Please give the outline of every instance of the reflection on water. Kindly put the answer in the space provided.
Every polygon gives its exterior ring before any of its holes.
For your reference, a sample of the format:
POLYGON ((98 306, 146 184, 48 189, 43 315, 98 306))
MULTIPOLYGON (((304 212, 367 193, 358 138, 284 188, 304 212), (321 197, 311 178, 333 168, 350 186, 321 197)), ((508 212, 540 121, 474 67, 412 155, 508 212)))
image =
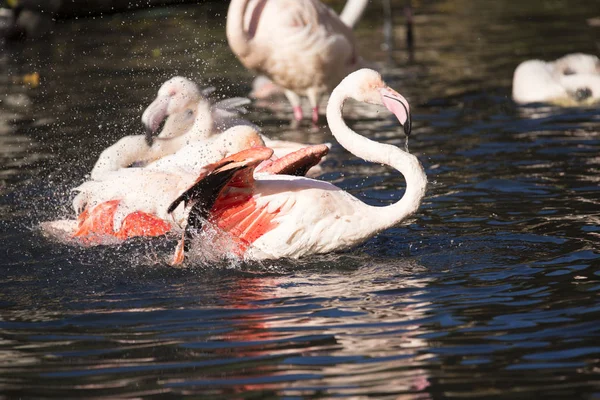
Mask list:
MULTIPOLYGON (((597 53, 598 28, 585 23, 598 12, 588 1, 531 2, 527 1, 481 2, 450 0, 442 2, 414 2, 417 48, 411 63, 402 44, 404 26, 396 25, 397 46, 390 62, 381 47, 380 9, 374 6, 357 30, 363 54, 378 65, 389 83, 409 98, 415 115, 410 148, 423 162, 430 181, 426 202, 409 223, 389 230, 349 253, 248 265, 198 265, 176 270, 163 264, 174 243, 136 240, 119 247, 75 248, 46 241, 36 228, 39 222, 70 215, 70 189, 84 180, 101 149, 125 134, 141 133, 139 116, 162 82, 177 73, 219 87, 219 95, 239 95, 249 91, 251 75, 240 67, 226 47, 221 22, 226 5, 216 1, 194 6, 148 10, 87 20, 58 22, 49 41, 1 48, 0 169, 2 263, 0 279, 0 398, 74 397, 138 398, 191 396, 213 398, 279 397, 422 398, 507 397, 596 398, 598 391, 600 258, 598 247, 600 228, 599 186, 600 114, 597 108, 516 107, 509 98, 513 68, 526 58, 554 59, 571 51, 597 53), (24 86, 17 78, 36 72, 40 74, 39 87, 24 86)), ((404 180, 388 168, 357 160, 336 144, 327 129, 291 128, 287 103, 257 103, 248 116, 273 137, 315 143, 334 142, 323 177, 371 204, 387 205, 401 197, 404 180)), ((402 146, 404 142, 392 117, 373 107, 352 103, 346 109, 349 126, 379 141, 402 146)))

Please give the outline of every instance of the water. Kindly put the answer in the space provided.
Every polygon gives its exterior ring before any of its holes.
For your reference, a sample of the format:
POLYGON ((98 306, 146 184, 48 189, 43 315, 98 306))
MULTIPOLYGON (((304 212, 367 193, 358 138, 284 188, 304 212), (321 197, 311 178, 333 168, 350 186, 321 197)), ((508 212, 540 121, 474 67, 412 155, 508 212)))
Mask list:
MULTIPOLYGON (((422 160, 430 181, 426 202, 408 223, 387 231, 348 253, 258 264, 198 264, 175 270, 164 263, 174 243, 138 240, 115 248, 75 248, 47 241, 36 228, 39 222, 71 215, 69 189, 82 182, 102 148, 125 134, 141 133, 139 117, 162 81, 178 73, 219 87, 219 94, 238 95, 250 89, 250 77, 227 50, 222 23, 226 5, 217 3, 161 9, 57 23, 50 41, 3 48, 0 56, 1 86, 10 99, 0 103, 0 229, 2 262, 0 276, 0 398, 108 398, 380 398, 600 398, 600 312, 599 191, 600 110, 592 108, 516 107, 509 98, 512 71, 521 60, 537 57, 550 60, 572 51, 598 53, 598 30, 585 22, 599 10, 589 1, 530 1, 477 2, 457 1, 417 3, 415 24, 417 48, 411 63, 402 44, 402 26, 397 27, 393 64, 381 49, 382 35, 377 2, 357 29, 363 55, 379 64, 387 81, 409 99, 415 116, 410 150, 422 160), (33 71, 40 74, 40 87, 29 89, 14 82, 33 71)), ((372 204, 388 204, 402 196, 403 179, 390 169, 357 160, 335 143, 322 176, 372 204)), ((356 104, 347 110, 349 125, 377 140, 401 146, 405 143, 391 116, 356 104)), ((274 137, 318 143, 333 140, 328 130, 290 129, 282 106, 271 112, 255 107, 248 116, 274 137)))

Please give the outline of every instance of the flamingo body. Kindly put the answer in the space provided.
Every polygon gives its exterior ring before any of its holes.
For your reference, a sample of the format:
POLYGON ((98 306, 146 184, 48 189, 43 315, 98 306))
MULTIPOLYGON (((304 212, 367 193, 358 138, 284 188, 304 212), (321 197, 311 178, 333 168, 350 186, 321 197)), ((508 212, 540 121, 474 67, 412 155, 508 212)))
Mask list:
MULTIPOLYGON (((252 87, 249 97, 259 99, 264 99, 280 95, 283 95, 283 90, 270 79, 263 75, 259 75, 253 80, 252 87)), ((342 12, 338 15, 340 20, 352 30, 358 22, 366 9, 369 0, 347 0, 342 12)))
POLYGON ((248 243, 247 252, 244 256, 249 259, 296 258, 311 254, 325 253, 349 248, 375 233, 364 229, 369 223, 370 208, 352 196, 331 184, 306 178, 279 176, 259 176, 254 185, 254 195, 236 205, 223 211, 219 210, 221 198, 215 205, 213 222, 220 228, 248 243))
POLYGON ((204 142, 195 142, 185 147, 178 152, 149 165, 145 168, 126 168, 104 174, 102 179, 85 182, 74 190, 79 193, 73 200, 73 208, 79 213, 78 222, 79 227, 74 236, 79 237, 108 235, 123 239, 134 236, 158 236, 170 230, 171 222, 158 223, 157 219, 163 221, 173 221, 180 224, 184 222, 184 209, 180 207, 172 213, 167 212, 169 205, 201 176, 205 175, 227 156, 255 146, 263 145, 261 138, 253 128, 246 126, 237 126, 204 142))
POLYGON ((280 0, 276 1, 254 0, 233 0, 230 4, 227 20, 227 36, 230 47, 245 67, 266 75, 276 84, 283 88, 294 109, 296 119, 301 119, 300 96, 308 96, 314 114, 317 110, 320 95, 330 92, 348 73, 358 68, 360 62, 351 29, 343 23, 333 11, 317 0, 280 0))
POLYGON ((405 176, 407 183, 406 192, 400 201, 387 207, 375 207, 367 205, 343 190, 329 183, 302 177, 257 174, 245 186, 227 187, 223 190, 209 213, 209 220, 220 229, 239 239, 245 252, 243 256, 248 259, 296 258, 308 255, 347 249, 360 243, 379 232, 399 223, 416 211, 425 193, 427 179, 421 165, 416 157, 393 146, 378 143, 357 134, 348 128, 343 121, 341 112, 345 99, 351 97, 360 101, 383 105, 393 112, 405 127, 405 132, 410 134, 410 116, 408 103, 401 95, 386 86, 375 71, 362 69, 346 77, 333 92, 328 103, 327 116, 332 132, 340 144, 355 155, 374 162, 384 163, 396 168, 405 176))
POLYGON ((320 161, 329 149, 326 145, 311 146, 281 158, 271 159, 274 150, 264 147, 261 137, 253 128, 246 126, 237 126, 204 142, 192 143, 176 153, 151 164, 144 168, 125 168, 105 174, 102 179, 87 181, 74 190, 78 192, 72 203, 78 215, 77 221, 54 221, 44 228, 54 237, 70 237, 86 244, 108 244, 138 236, 160 236, 184 226, 188 214, 183 206, 171 208, 171 204, 196 183, 218 172, 224 172, 236 163, 249 170, 244 175, 240 173, 228 183, 230 191, 237 187, 247 186, 253 179, 250 174, 257 166, 261 172, 267 174, 288 173, 303 174, 320 161))

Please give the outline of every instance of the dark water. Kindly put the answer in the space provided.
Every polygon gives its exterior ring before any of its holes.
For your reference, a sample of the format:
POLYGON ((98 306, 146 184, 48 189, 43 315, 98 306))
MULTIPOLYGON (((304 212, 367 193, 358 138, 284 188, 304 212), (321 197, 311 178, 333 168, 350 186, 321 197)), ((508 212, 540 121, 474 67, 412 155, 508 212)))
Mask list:
MULTIPOLYGON (((178 73, 219 87, 221 95, 246 93, 250 77, 227 50, 222 23, 226 5, 219 2, 58 23, 51 40, 0 48, 0 194, 0 399, 25 398, 319 398, 574 398, 600 399, 600 110, 591 108, 516 107, 510 99, 511 73, 520 61, 534 57, 552 59, 572 51, 598 53, 598 30, 585 22, 600 11, 593 1, 462 1, 416 2, 416 51, 412 63, 403 47, 403 27, 397 26, 393 64, 381 49, 382 35, 377 1, 357 30, 364 56, 378 63, 389 83, 411 100, 415 122, 410 148, 421 160, 431 181, 425 203, 409 223, 387 231, 349 253, 248 265, 195 265, 175 270, 163 263, 173 244, 137 241, 115 248, 78 249, 46 241, 36 228, 39 222, 71 215, 69 189, 82 182, 102 148, 125 134, 141 133, 139 117, 162 81, 178 73), (39 71, 40 85, 32 90, 16 83, 21 76, 39 71)), ((365 164, 334 144, 324 177, 372 204, 387 204, 402 196, 403 178, 383 166, 365 164)), ((348 121, 355 129, 383 142, 403 145, 399 130, 387 114, 357 106, 348 109, 348 121)), ((289 129, 285 112, 255 108, 247 117, 260 123, 271 136, 312 142, 333 141, 328 130, 289 129)))

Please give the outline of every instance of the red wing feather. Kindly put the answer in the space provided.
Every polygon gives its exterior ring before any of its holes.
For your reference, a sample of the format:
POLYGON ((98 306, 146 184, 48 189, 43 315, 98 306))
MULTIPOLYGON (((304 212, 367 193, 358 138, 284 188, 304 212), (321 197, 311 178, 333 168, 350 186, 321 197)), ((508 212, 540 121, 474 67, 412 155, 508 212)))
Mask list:
POLYGON ((263 235, 277 226, 272 220, 278 215, 279 209, 272 213, 267 212, 267 206, 258 207, 255 200, 249 192, 245 197, 234 191, 232 196, 229 196, 230 191, 226 189, 217 200, 211 210, 210 217, 211 221, 222 230, 229 233, 240 241, 240 252, 243 254, 252 243, 263 235))
POLYGON ((288 154, 267 164, 262 165, 256 170, 259 172, 274 174, 286 175, 305 176, 309 169, 318 164, 325 155, 329 152, 329 146, 322 144, 318 145, 309 146, 288 154))
POLYGON ((84 210, 78 217, 78 229, 73 235, 73 237, 78 237, 90 242, 101 242, 101 236, 114 236, 113 222, 115 213, 119 204, 120 200, 111 200, 97 205, 90 210, 88 209, 84 210))
POLYGON ((171 225, 162 219, 150 214, 140 211, 136 211, 126 216, 119 230, 115 234, 116 237, 124 240, 128 238, 140 236, 150 236, 152 237, 164 235, 171 230, 171 225))
POLYGON ((131 237, 142 236, 159 236, 171 231, 171 225, 167 222, 153 215, 139 211, 134 212, 126 216, 121 226, 118 231, 114 231, 114 217, 121 200, 111 200, 97 205, 91 209, 86 209, 78 216, 78 230, 72 235, 91 243, 103 243, 103 237, 111 236, 123 240, 131 237))
MULTIPOLYGON (((259 207, 253 197, 253 182, 252 169, 248 169, 238 172, 221 193, 215 202, 210 213, 210 219, 222 230, 229 233, 240 241, 240 249, 242 253, 246 251, 248 246, 278 225, 273 220, 279 213, 279 209, 268 213, 266 205, 259 207)), ((319 163, 322 158, 328 153, 329 149, 326 145, 315 145, 301 149, 257 168, 259 172, 274 174, 303 175, 313 166, 319 163)))

